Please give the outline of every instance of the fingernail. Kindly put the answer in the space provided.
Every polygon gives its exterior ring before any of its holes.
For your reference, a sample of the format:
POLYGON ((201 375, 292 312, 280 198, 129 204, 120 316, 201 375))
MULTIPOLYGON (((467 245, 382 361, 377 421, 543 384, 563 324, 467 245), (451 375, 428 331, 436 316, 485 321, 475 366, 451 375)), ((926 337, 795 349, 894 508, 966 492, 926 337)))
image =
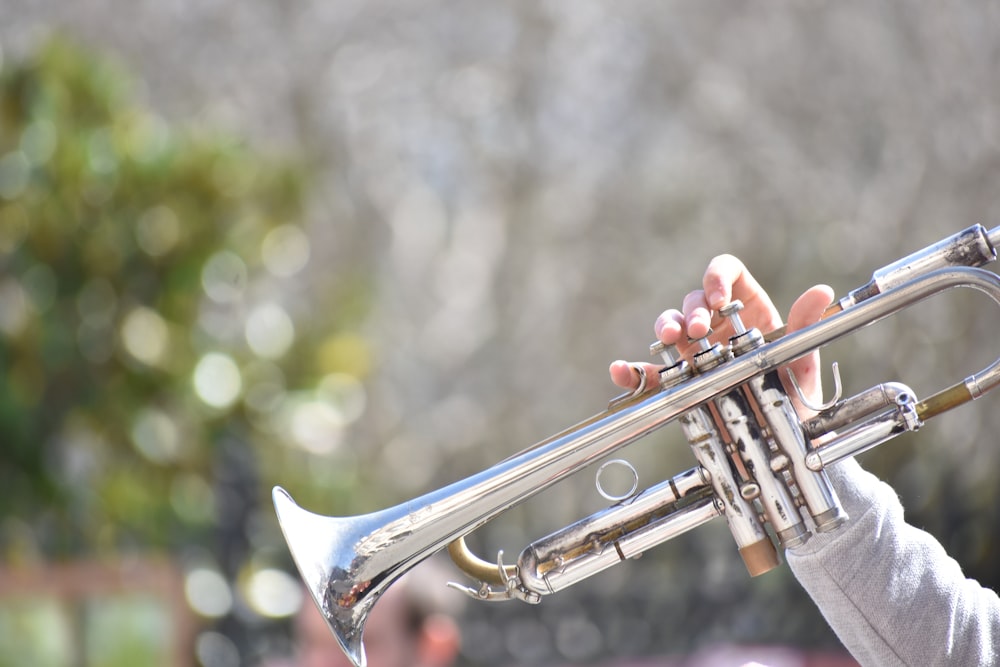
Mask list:
POLYGON ((707 300, 709 306, 714 309, 717 309, 725 305, 725 294, 720 290, 716 290, 709 293, 707 300))

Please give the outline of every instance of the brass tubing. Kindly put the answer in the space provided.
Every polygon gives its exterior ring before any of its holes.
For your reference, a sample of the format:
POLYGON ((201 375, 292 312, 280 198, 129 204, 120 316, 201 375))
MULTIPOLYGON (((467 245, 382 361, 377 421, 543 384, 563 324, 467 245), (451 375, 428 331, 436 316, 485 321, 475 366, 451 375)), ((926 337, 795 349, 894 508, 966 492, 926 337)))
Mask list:
MULTIPOLYGON (((448 554, 458 567, 475 579, 493 585, 500 586, 504 583, 500 575, 498 564, 490 562, 480 558, 471 551, 466 544, 464 535, 448 543, 448 554)), ((517 568, 513 565, 507 565, 503 567, 508 577, 516 576, 517 568)))
POLYGON ((938 392, 918 402, 915 407, 917 415, 922 422, 974 399, 974 397, 965 382, 961 382, 938 392))

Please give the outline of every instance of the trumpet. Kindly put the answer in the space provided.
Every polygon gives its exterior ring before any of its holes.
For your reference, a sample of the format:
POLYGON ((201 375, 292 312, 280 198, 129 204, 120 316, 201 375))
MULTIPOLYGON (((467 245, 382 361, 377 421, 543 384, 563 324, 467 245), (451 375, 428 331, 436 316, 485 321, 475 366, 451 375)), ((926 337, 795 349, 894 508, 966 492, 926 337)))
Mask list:
POLYGON ((367 615, 382 593, 400 576, 446 545, 455 563, 477 583, 473 586, 451 584, 474 598, 489 601, 518 600, 534 604, 547 596, 721 516, 725 519, 750 576, 760 575, 780 565, 777 549, 801 545, 815 533, 835 530, 848 519, 826 473, 829 466, 920 427, 926 420, 979 397, 1000 384, 1000 361, 920 401, 904 383, 888 382, 843 399, 837 374, 835 397, 819 406, 808 402, 791 376, 792 393, 815 414, 800 419, 779 374, 789 363, 936 294, 961 286, 988 294, 1000 307, 1000 276, 981 267, 995 260, 1000 230, 974 225, 876 271, 869 282, 833 303, 819 322, 790 334, 782 330, 765 333, 743 325, 738 301, 719 312, 731 321, 736 334, 725 344, 698 340, 700 350, 689 360, 656 342, 650 351, 664 360, 658 378, 644 377, 637 390, 613 400, 607 409, 477 474, 393 507, 356 517, 328 517, 300 508, 283 488, 275 487, 272 494, 279 523, 298 571, 341 647, 355 667, 364 667, 363 629, 367 615), (675 420, 680 425, 695 457, 695 466, 645 490, 617 496, 606 494, 612 505, 527 546, 514 564, 480 559, 466 547, 464 537, 517 504, 675 420))

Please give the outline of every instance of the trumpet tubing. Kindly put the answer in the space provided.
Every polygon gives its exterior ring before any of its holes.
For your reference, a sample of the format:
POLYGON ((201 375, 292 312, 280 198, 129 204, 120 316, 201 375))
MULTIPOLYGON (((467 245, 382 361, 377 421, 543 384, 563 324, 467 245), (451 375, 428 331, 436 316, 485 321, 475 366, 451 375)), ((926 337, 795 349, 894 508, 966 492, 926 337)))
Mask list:
POLYGON ((301 508, 278 486, 272 495, 279 522, 299 572, 342 649, 356 667, 364 666, 363 631, 368 612, 389 585, 420 561, 447 545, 456 563, 478 583, 473 586, 452 585, 480 600, 520 600, 532 603, 720 516, 726 520, 749 573, 755 577, 780 563, 768 526, 782 549, 804 543, 814 531, 836 530, 847 518, 824 469, 838 461, 920 427, 924 420, 978 397, 1000 384, 1000 361, 920 402, 905 384, 884 383, 844 400, 838 395, 808 419, 800 420, 778 374, 786 364, 931 296, 959 286, 985 292, 1000 307, 1000 277, 979 267, 994 260, 1000 232, 975 225, 875 272, 871 281, 842 298, 819 323, 790 334, 780 331, 767 334, 742 326, 737 303, 721 312, 732 321, 736 334, 725 344, 701 341, 701 352, 684 361, 658 343, 650 348, 666 362, 658 378, 645 378, 641 389, 613 401, 604 411, 477 474, 394 507, 356 517, 327 517, 301 508), (607 508, 528 545, 513 564, 483 561, 469 552, 463 537, 517 504, 672 421, 678 421, 698 465, 644 491, 619 499, 607 508))

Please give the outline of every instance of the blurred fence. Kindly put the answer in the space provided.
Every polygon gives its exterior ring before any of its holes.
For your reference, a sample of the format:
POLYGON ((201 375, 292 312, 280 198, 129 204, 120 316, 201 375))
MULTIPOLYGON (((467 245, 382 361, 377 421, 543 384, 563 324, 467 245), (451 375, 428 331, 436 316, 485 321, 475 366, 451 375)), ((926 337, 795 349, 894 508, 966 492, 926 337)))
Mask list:
POLYGON ((166 667, 186 667, 193 666, 195 618, 184 596, 184 579, 171 562, 133 560, 110 563, 77 561, 73 563, 0 568, 0 664, 12 666, 29 664, 41 667, 58 667, 73 665, 80 667, 150 665, 166 667))

